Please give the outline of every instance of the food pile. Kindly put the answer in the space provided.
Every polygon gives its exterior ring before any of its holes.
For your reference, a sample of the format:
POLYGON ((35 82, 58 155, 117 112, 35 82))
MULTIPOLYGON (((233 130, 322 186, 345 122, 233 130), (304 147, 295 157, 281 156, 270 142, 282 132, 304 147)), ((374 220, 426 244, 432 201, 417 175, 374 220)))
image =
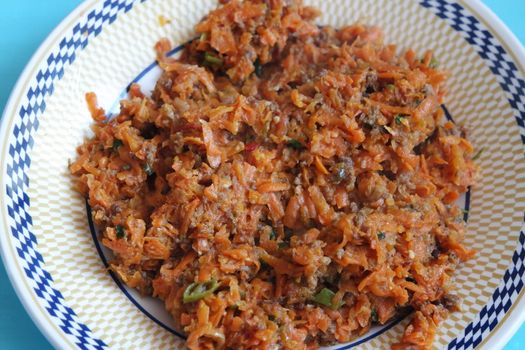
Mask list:
POLYGON ((338 29, 314 24, 319 11, 296 0, 224 1, 195 27, 200 37, 187 44, 180 60, 165 56, 171 47, 166 38, 157 44, 158 63, 164 71, 150 97, 133 84, 117 116, 109 120, 91 92, 85 95, 94 121, 94 136, 78 147, 78 157, 69 168, 78 177, 77 188, 88 199, 103 244, 115 254, 110 267, 126 285, 163 300, 177 327, 186 334, 189 349, 313 349, 324 345, 347 342, 367 332, 372 324, 383 324, 409 310, 414 310, 411 322, 393 349, 429 349, 438 324, 460 305, 449 280, 458 266, 474 254, 461 244, 465 233, 462 210, 453 203, 475 182, 474 152, 461 127, 442 119, 445 75, 431 51, 419 55, 384 43, 380 28, 355 23, 338 29))

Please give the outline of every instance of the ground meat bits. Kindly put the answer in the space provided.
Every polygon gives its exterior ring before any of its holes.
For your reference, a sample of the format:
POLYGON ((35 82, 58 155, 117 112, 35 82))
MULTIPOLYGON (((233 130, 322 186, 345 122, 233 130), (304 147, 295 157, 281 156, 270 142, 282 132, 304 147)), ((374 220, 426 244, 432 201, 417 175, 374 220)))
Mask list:
POLYGON ((313 21, 318 12, 296 0, 224 1, 195 27, 200 37, 187 45, 180 60, 166 57, 171 44, 162 39, 156 47, 162 74, 151 97, 145 96, 137 85, 130 86, 129 98, 121 102, 121 113, 108 121, 91 93, 86 96, 94 120, 93 137, 78 147, 78 157, 69 170, 78 177, 77 189, 88 198, 103 244, 115 253, 110 268, 130 287, 163 300, 177 327, 186 333, 189 349, 312 349, 325 344, 348 341, 366 332, 372 323, 384 323, 410 306, 416 312, 395 349, 430 348, 437 324, 460 305, 447 281, 457 265, 474 254, 461 244, 465 231, 461 211, 453 202, 475 182, 476 167, 472 160, 473 147, 453 123, 441 121, 445 74, 437 68, 431 51, 418 55, 410 50, 400 54, 394 45, 384 45, 380 29, 357 24, 340 28, 318 27, 313 21))

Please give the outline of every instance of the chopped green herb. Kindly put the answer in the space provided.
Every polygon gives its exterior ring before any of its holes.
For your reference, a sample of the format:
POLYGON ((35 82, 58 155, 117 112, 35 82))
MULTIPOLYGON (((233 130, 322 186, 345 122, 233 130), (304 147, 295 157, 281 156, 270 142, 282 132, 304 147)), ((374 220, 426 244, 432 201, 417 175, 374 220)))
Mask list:
POLYGON ((291 139, 287 142, 287 146, 297 150, 300 150, 304 148, 303 144, 297 140, 295 139, 291 139))
POLYGON ((281 241, 283 242, 279 242, 278 244, 278 248, 280 249, 284 249, 289 247, 289 243, 287 242, 281 241))
POLYGON ((386 87, 389 91, 395 91, 395 85, 393 84, 387 84, 386 87))
POLYGON ((121 167, 123 168, 121 169, 126 171, 131 169, 131 166, 129 164, 125 164, 121 167))
POLYGON ((227 308, 231 310, 237 310, 239 307, 238 303, 234 303, 236 304, 229 305, 227 308))
POLYGON ((146 163, 143 167, 144 170, 148 176, 152 175, 154 172, 152 166, 148 163, 146 163))
POLYGON ((259 259, 260 267, 260 269, 267 268, 271 268, 271 265, 270 265, 263 260, 264 259, 259 259))
POLYGON ((398 124, 398 125, 403 123, 406 118, 407 117, 405 117, 401 115, 396 115, 395 118, 395 123, 398 124))
POLYGON ((112 146, 112 148, 115 152, 116 151, 123 145, 123 142, 122 141, 118 139, 114 139, 112 146))
POLYGON ((117 238, 120 239, 124 238, 126 235, 124 227, 122 225, 118 224, 115 228, 117 238))
POLYGON ((319 304, 329 307, 334 310, 339 308, 345 303, 342 301, 334 304, 333 301, 335 294, 334 292, 327 288, 323 288, 319 293, 314 296, 314 301, 319 304))
POLYGON ((472 158, 473 161, 477 160, 481 155, 485 149, 486 148, 481 148, 472 158))
POLYGON ((291 229, 287 227, 285 227, 284 230, 284 239, 287 241, 289 241, 293 235, 294 234, 292 229, 291 229))
POLYGON ((209 65, 223 66, 222 65, 223 63, 223 59, 210 52, 205 52, 204 57, 204 64, 209 65))
POLYGON ((439 61, 434 57, 433 56, 429 63, 429 67, 432 68, 437 68, 439 64, 439 61))
POLYGON ((256 76, 260 78, 262 76, 263 72, 263 67, 259 60, 260 59, 256 59, 256 61, 254 63, 254 69, 256 76))
POLYGON ((378 315, 376 310, 375 308, 371 310, 371 312, 370 319, 372 323, 377 323, 378 321, 378 315))
POLYGON ((385 233, 380 231, 377 235, 379 240, 381 240, 385 239, 386 236, 385 233))
POLYGON ((272 227, 271 233, 270 231, 269 239, 271 240, 275 240, 277 236, 275 231, 272 227))
POLYGON ((195 282, 189 285, 185 290, 183 294, 183 303, 189 303, 197 301, 206 297, 212 294, 219 286, 217 280, 212 279, 206 282, 198 283, 195 282))

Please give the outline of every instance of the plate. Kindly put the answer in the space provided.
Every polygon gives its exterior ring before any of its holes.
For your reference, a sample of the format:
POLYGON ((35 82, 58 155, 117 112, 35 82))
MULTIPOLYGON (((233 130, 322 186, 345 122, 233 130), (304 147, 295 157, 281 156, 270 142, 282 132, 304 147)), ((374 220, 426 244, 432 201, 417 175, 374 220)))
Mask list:
MULTIPOLYGON (((3 260, 15 290, 33 320, 57 349, 174 349, 183 347, 182 335, 174 329, 160 302, 144 297, 125 287, 107 269, 107 252, 98 244, 86 201, 73 190, 67 164, 75 155, 75 149, 89 134, 91 119, 83 99, 87 91, 97 92, 102 107, 115 114, 130 82, 139 82, 147 92, 161 72, 154 62, 153 44, 161 37, 169 37, 176 47, 170 54, 177 55, 181 46, 195 36, 193 27, 216 3, 210 0, 195 1, 163 0, 92 0, 85 2, 64 20, 44 42, 28 64, 12 93, 3 115, 0 134, 0 240, 3 260)), ((448 117, 466 126, 475 147, 485 149, 478 161, 481 167, 480 183, 463 197, 468 223, 467 245, 479 253, 455 273, 454 282, 463 301, 463 311, 453 314, 439 327, 434 346, 447 349, 501 348, 522 323, 525 316, 525 235, 524 231, 525 187, 525 51, 504 25, 480 1, 466 0, 348 0, 316 1, 304 1, 319 7, 323 14, 317 23, 338 26, 359 21, 380 26, 386 34, 385 41, 420 52, 431 47, 442 64, 452 73, 448 83, 449 92, 444 109, 448 117)), ((330 349, 385 349, 400 336, 408 319, 401 317, 383 326, 373 328, 361 338, 330 349)))

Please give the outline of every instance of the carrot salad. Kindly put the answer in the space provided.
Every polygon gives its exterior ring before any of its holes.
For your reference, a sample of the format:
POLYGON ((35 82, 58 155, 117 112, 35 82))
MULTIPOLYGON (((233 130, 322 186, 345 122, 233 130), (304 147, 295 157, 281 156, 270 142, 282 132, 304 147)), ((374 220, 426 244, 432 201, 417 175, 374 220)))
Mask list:
POLYGON ((421 54, 384 43, 381 29, 357 23, 337 29, 313 24, 319 12, 297 0, 222 1, 196 27, 199 37, 187 45, 180 59, 166 57, 171 45, 165 38, 156 45, 157 59, 163 72, 150 96, 133 84, 117 116, 108 119, 91 92, 85 96, 94 121, 93 136, 78 147, 78 157, 69 168, 78 177, 77 188, 88 200, 103 243, 115 254, 109 268, 126 284, 146 295, 162 299, 176 326, 186 334, 189 349, 313 349, 330 344, 347 342, 367 332, 373 324, 383 324, 412 309, 412 320, 393 349, 430 349, 437 325, 452 311, 459 309, 459 301, 452 288, 451 277, 458 266, 474 254, 462 244, 465 229, 462 210, 454 203, 476 179, 473 149, 463 129, 444 119, 441 106, 446 90, 443 84, 447 76, 430 50, 421 54))

